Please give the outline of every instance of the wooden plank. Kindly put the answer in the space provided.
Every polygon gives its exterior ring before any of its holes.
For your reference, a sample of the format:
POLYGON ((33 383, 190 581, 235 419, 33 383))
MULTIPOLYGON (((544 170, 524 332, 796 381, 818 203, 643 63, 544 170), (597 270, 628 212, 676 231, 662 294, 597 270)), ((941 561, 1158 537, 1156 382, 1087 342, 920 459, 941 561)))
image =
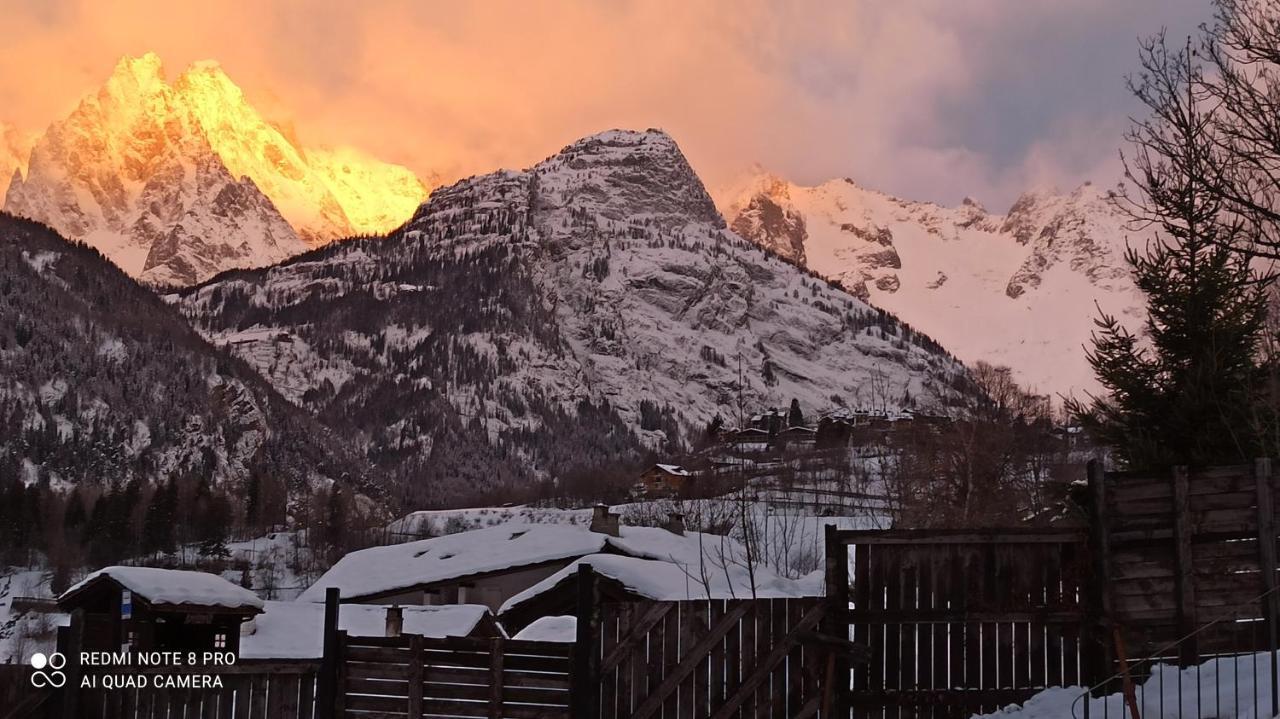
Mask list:
MULTIPOLYGON (((1271 484, 1271 468, 1269 459, 1260 459, 1255 462, 1254 473, 1258 535, 1259 563, 1261 587, 1265 596, 1263 604, 1266 620, 1267 644, 1273 658, 1280 647, 1280 597, 1276 595, 1277 581, 1276 529, 1274 522, 1274 501, 1271 484)), ((1273 659, 1270 664, 1271 715, 1280 714, 1280 675, 1273 659)))
POLYGON ((726 634, 735 627, 746 611, 744 607, 738 606, 725 613, 716 625, 707 629, 705 635, 697 640, 681 658, 681 662, 669 676, 636 709, 631 715, 633 719, 643 719, 654 714, 656 709, 661 706, 663 699, 679 682, 687 677, 695 670, 711 647, 726 634))
POLYGON ((596 576, 590 565, 584 563, 579 566, 577 578, 577 612, 576 635, 572 664, 572 700, 571 714, 574 719, 593 719, 600 715, 600 674, 599 669, 601 633, 600 620, 600 593, 596 576))
POLYGON ((629 650, 631 637, 634 603, 627 602, 613 607, 613 615, 616 620, 616 640, 612 652, 622 651, 627 658, 616 666, 615 671, 608 673, 615 678, 616 688, 614 703, 616 716, 623 717, 630 715, 632 698, 631 675, 631 654, 629 650))
MULTIPOLYGON (((797 642, 792 645, 791 651, 785 656, 786 668, 786 716, 793 717, 800 713, 804 700, 804 646, 797 642)), ((790 643, 803 617, 804 608, 798 600, 783 600, 786 608, 786 640, 790 643)))
MULTIPOLYGON (((1172 475, 1173 489, 1173 516, 1175 535, 1175 556, 1176 608, 1179 626, 1184 635, 1192 635, 1197 627, 1193 555, 1191 547, 1192 528, 1190 524, 1188 474, 1186 466, 1173 467, 1172 475)), ((1197 661, 1196 637, 1190 636, 1181 644, 1181 666, 1189 666, 1197 661)))
MULTIPOLYGON (((748 612, 743 618, 735 629, 729 632, 725 641, 724 663, 725 679, 722 691, 720 695, 720 703, 737 690, 745 673, 743 667, 743 655, 742 644, 745 627, 753 621, 753 616, 748 612)), ((730 602, 726 610, 742 602, 747 600, 735 600, 730 602)), ((651 682, 650 687, 658 686, 656 682, 651 682)))
MULTIPOLYGON (((935 665, 935 656, 934 651, 937 644, 937 636, 941 628, 937 623, 920 623, 915 624, 919 643, 917 659, 916 687, 922 689, 934 689, 933 673, 935 665)), ((939 568, 937 560, 938 552, 930 552, 924 556, 917 558, 918 584, 918 598, 916 602, 916 613, 921 614, 937 611, 935 604, 935 579, 939 568)), ((932 716, 931 710, 926 716, 932 716)))
POLYGON ((760 601, 753 601, 748 610, 742 617, 742 635, 737 658, 737 682, 730 695, 738 691, 745 691, 746 695, 741 707, 741 715, 751 719, 755 714, 755 699, 756 691, 746 685, 750 668, 755 666, 757 657, 764 654, 763 649, 755 645, 755 628, 760 622, 760 601))
MULTIPOLYGON (((770 712, 772 717, 783 717, 788 716, 786 712, 786 699, 787 689, 786 666, 784 661, 780 661, 770 674, 771 707, 770 712)), ((771 645, 775 647, 784 643, 788 630, 788 621, 785 600, 774 599, 769 601, 772 616, 771 623, 771 645)))
MULTIPOLYGON (((608 671, 599 671, 600 686, 599 688, 600 704, 599 714, 593 715, 606 719, 614 719, 623 715, 619 713, 619 666, 614 666, 608 671)), ((601 656, 606 656, 612 653, 619 642, 619 619, 618 614, 621 610, 621 606, 616 604, 605 605, 601 615, 600 629, 601 633, 601 656)))
MULTIPOLYGON (((656 686, 661 686, 680 663, 680 657, 681 607, 677 604, 675 610, 664 617, 662 621, 663 642, 662 647, 662 678, 656 686)), ((680 714, 680 697, 677 692, 673 692, 662 703, 662 713, 663 719, 676 719, 680 714)))
MULTIPOLYGON (((738 629, 735 625, 726 635, 724 639, 714 644, 709 656, 709 705, 713 707, 722 703, 726 695, 725 668, 726 646, 730 636, 737 634, 738 629)), ((710 600, 710 621, 713 626, 725 613, 726 609, 724 600, 710 600)))
POLYGON ((915 544, 938 545, 974 544, 1032 544, 1041 543, 1056 544, 1079 541, 1083 535, 1075 530, 1052 530, 1017 528, 1008 528, 997 530, 936 530, 932 529, 876 530, 840 530, 835 533, 845 544, 876 545, 898 545, 915 544))

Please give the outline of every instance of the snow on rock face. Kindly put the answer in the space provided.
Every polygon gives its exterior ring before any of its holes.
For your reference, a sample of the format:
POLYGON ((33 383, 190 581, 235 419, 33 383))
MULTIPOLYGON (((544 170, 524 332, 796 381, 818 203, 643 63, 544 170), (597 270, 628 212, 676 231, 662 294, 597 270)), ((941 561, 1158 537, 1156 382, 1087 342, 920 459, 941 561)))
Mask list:
MULTIPOLYGON (((176 297, 183 312, 214 342, 226 342, 275 383, 317 410, 359 419, 373 397, 388 396, 376 409, 395 434, 367 426, 374 453, 425 456, 457 426, 476 422, 490 443, 543 478, 570 470, 573 462, 620 462, 639 445, 653 447, 717 416, 732 417, 738 406, 784 405, 794 398, 818 412, 838 403, 945 406, 965 384, 965 370, 936 344, 850 295, 729 233, 701 182, 669 135, 652 131, 609 131, 576 142, 526 172, 499 171, 438 189, 404 228, 384 240, 344 243, 267 270, 235 274, 176 297), (279 346, 268 344, 283 333, 300 339, 310 349, 305 355, 278 362, 279 346), (663 415, 640 428, 641 403, 651 403, 663 415), (562 441, 577 444, 571 455, 545 445, 562 441), (541 429, 558 426, 551 439, 541 429)), ((494 483, 495 476, 475 473, 473 487, 494 483)), ((471 432, 448 439, 449 447, 475 440, 471 432)), ((437 472, 438 454, 416 476, 437 472)), ((440 470, 442 482, 467 476, 440 470)))
POLYGON ((1122 258, 1127 234, 1125 218, 1106 192, 1087 184, 1068 194, 1035 192, 1023 194, 1004 217, 992 215, 971 198, 954 208, 899 199, 861 187, 849 180, 833 180, 814 187, 804 187, 761 173, 725 193, 720 203, 735 230, 753 242, 798 261, 875 305, 890 310, 969 362, 980 360, 1012 366, 1022 384, 1038 391, 1069 394, 1098 388, 1081 347, 1088 342, 1096 315, 1095 300, 1106 311, 1131 321, 1141 303, 1122 258), (786 223, 774 218, 795 217, 786 223))
POLYGON ((357 233, 387 231, 397 226, 426 194, 426 187, 406 169, 385 165, 352 150, 318 151, 313 155, 258 113, 215 63, 196 63, 170 84, 158 57, 123 58, 98 92, 85 98, 68 117, 49 126, 30 151, 30 161, 15 177, 5 196, 5 210, 49 224, 65 236, 87 241, 132 275, 149 282, 189 285, 227 269, 269 265, 334 239, 357 233))

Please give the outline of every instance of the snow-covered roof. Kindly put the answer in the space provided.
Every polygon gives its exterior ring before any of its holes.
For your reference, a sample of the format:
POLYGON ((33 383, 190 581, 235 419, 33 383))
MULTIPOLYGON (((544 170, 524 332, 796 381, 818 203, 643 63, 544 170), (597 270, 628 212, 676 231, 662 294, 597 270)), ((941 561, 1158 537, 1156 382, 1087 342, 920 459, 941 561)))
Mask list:
POLYGON ((522 640, 572 643, 576 641, 576 617, 571 615, 558 615, 538 618, 514 636, 513 639, 522 640))
POLYGON ((690 476, 691 473, 678 465, 666 464, 659 463, 654 466, 660 470, 668 474, 676 476, 690 476))
POLYGON ((339 587, 343 598, 363 597, 485 573, 518 567, 574 558, 600 551, 605 545, 606 535, 588 531, 585 527, 559 525, 507 523, 480 529, 400 544, 370 548, 346 554, 316 582, 299 596, 300 601, 321 602, 328 587, 339 587))
POLYGON ((70 588, 58 598, 61 603, 96 581, 105 578, 113 580, 138 597, 153 605, 175 605, 262 610, 264 601, 252 592, 216 575, 202 572, 144 567, 111 566, 98 570, 70 588))
MULTIPOLYGON (((240 653, 241 659, 302 659, 321 658, 323 653, 324 604, 309 602, 267 601, 262 614, 242 626, 240 653)), ((468 636, 490 611, 483 605, 460 604, 435 606, 401 606, 403 620, 402 632, 432 638, 468 636)), ((339 628, 354 636, 384 636, 387 605, 342 604, 339 610, 339 628)))
POLYGON ((586 526, 517 523, 513 522, 423 540, 362 550, 346 555, 299 597, 299 601, 321 602, 328 587, 338 587, 343 598, 349 599, 393 592, 474 575, 560 560, 569 560, 605 551, 684 565, 704 564, 703 558, 726 559, 731 564, 745 564, 745 549, 737 542, 726 536, 693 532, 677 534, 667 529, 654 527, 620 526, 618 537, 592 531, 586 526))
POLYGON ((723 561, 720 557, 709 555, 705 564, 688 564, 618 555, 594 554, 577 560, 567 567, 508 599, 501 608, 501 612, 506 612, 529 600, 560 587, 562 583, 575 582, 579 565, 589 565, 599 575, 619 582, 627 591, 640 597, 657 601, 673 601, 693 599, 772 598, 809 596, 808 586, 781 577, 764 565, 757 565, 754 572, 755 592, 752 591, 752 575, 746 565, 723 561))

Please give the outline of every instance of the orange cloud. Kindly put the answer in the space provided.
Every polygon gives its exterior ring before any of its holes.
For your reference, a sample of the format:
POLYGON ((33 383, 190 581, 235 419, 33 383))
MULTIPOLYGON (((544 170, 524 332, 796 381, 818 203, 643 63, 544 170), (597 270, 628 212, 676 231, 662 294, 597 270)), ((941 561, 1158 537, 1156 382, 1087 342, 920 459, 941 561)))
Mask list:
MULTIPOLYGON (((1163 25, 1172 8, 1202 4, 1194 0, 1060 3, 1043 0, 913 0, 897 3, 857 0, 811 3, 677 1, 525 2, 314 1, 188 3, 68 0, 0 0, 6 42, 0 45, 0 119, 27 130, 40 129, 100 83, 120 56, 155 51, 175 69, 198 59, 216 58, 258 107, 294 123, 307 144, 352 145, 425 174, 460 176, 506 166, 527 166, 580 136, 610 127, 662 127, 674 135, 710 184, 718 184, 756 161, 806 183, 844 174, 904 194, 952 201, 965 194, 1007 196, 1034 174, 1072 183, 1113 157, 1119 137, 1078 157, 1079 118, 1027 138, 1028 122, 1004 108, 982 109, 1002 98, 998 79, 1010 72, 1047 72, 1063 62, 1041 50, 1062 27, 1078 28, 1082 36, 1062 46, 1092 56, 1104 40, 1118 57, 1133 57, 1133 37, 1163 25), (970 136, 986 123, 1012 123, 1016 147, 973 147, 970 136), (1069 137, 1069 150, 1055 155, 1056 132, 1069 137)), ((1061 112, 1123 118, 1131 106, 1084 107, 1067 94, 1061 112)), ((1119 66, 1097 83, 1122 99, 1121 78, 1129 67, 1119 66)), ((1044 90, 1045 103, 1064 93, 1051 85, 1044 90)), ((1041 102, 1032 89, 1020 106, 1041 102)))

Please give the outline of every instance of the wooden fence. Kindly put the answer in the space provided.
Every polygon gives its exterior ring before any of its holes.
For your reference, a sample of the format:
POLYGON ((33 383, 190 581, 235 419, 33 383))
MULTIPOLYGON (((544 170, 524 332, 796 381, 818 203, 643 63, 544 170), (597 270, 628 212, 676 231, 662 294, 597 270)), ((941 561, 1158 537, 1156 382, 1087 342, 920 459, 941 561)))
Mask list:
POLYGON ((847 701, 856 716, 889 717, 965 717, 1026 699, 1047 686, 1071 686, 1088 679, 1090 654, 1082 642, 1088 624, 1084 584, 1090 578, 1083 534, 1073 532, 1007 529, 996 532, 903 530, 899 531, 845 531, 829 533, 828 552, 835 543, 838 562, 852 568, 847 617, 855 644, 871 647, 870 662, 852 667, 852 685, 847 701))
POLYGON ((1103 472, 1096 462, 1090 464, 1089 473, 1093 514, 1092 533, 1103 613, 1118 631, 1130 657, 1158 653, 1180 638, 1195 635, 1178 643, 1176 652, 1184 665, 1215 654, 1274 648, 1277 616, 1276 533, 1273 498, 1278 488, 1268 460, 1259 460, 1253 465, 1217 467, 1200 470, 1176 468, 1166 474, 1103 472))
POLYGON ((572 644, 503 639, 453 638, 438 639, 412 635, 396 637, 350 637, 339 631, 338 644, 342 658, 338 680, 340 687, 334 717, 488 717, 492 719, 522 719, 532 717, 568 717, 572 644))
POLYGON ((316 703, 315 690, 319 661, 281 662, 247 662, 211 670, 183 668, 153 668, 115 667, 108 673, 132 678, 145 677, 153 681, 161 676, 173 678, 183 674, 216 673, 223 688, 181 688, 83 689, 78 692, 77 708, 71 716, 96 717, 104 719, 166 719, 170 717, 196 717, 210 719, 311 719, 316 703))
POLYGON ((590 676, 598 677, 598 689, 576 716, 606 719, 679 719, 743 717, 815 717, 831 704, 835 682, 832 649, 849 650, 838 641, 825 641, 818 631, 827 610, 823 598, 718 600, 612 603, 602 605, 591 641, 598 664, 590 676))

